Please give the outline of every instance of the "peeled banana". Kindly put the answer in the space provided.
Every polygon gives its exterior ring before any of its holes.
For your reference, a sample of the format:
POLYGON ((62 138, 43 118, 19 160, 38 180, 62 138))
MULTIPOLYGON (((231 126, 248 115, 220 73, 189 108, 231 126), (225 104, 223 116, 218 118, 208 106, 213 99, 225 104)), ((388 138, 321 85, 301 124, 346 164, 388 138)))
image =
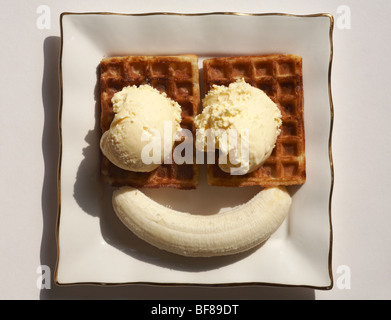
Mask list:
POLYGON ((196 215, 171 209, 156 202, 137 189, 130 187, 123 187, 113 191, 112 202, 114 210, 119 218, 135 235, 154 246, 179 255, 197 257, 206 257, 228 255, 245 251, 252 248, 266 240, 277 230, 288 214, 291 204, 291 197, 284 187, 267 188, 262 190, 246 203, 227 211, 209 215, 196 215))

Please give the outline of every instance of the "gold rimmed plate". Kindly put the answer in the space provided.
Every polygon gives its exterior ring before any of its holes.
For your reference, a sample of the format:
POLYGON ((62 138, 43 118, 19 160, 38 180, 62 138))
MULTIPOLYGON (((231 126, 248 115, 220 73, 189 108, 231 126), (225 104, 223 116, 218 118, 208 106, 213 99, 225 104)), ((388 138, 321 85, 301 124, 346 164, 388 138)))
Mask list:
MULTIPOLYGON (((331 152, 333 113, 330 79, 333 49, 332 39, 333 17, 329 14, 295 15, 277 13, 257 14, 231 13, 193 14, 163 13, 129 14, 107 13, 63 13, 60 18, 61 32, 60 82, 61 86, 60 128, 61 150, 58 176, 59 204, 57 230, 58 256, 55 278, 56 284, 63 285, 83 283, 108 285, 142 283, 162 285, 187 285, 226 286, 260 284, 272 286, 298 286, 329 290, 333 284, 331 265, 332 242, 331 203, 333 184, 333 166, 331 152), (289 188, 293 199, 291 211, 285 222, 271 238, 262 245, 248 252, 232 256, 211 258, 185 258, 161 251, 136 238, 117 218, 111 206, 112 189, 100 181, 100 150, 98 66, 101 58, 116 55, 162 55, 195 54, 199 56, 201 75, 203 59, 218 56, 247 55, 260 55, 272 53, 296 54, 303 57, 304 115, 306 139, 307 182, 302 186, 289 188)), ((199 188, 190 191, 167 189, 145 190, 148 196, 165 205, 197 214, 219 212, 244 203, 259 191, 259 187, 231 188, 211 187, 206 184, 204 172, 201 167, 199 188)))

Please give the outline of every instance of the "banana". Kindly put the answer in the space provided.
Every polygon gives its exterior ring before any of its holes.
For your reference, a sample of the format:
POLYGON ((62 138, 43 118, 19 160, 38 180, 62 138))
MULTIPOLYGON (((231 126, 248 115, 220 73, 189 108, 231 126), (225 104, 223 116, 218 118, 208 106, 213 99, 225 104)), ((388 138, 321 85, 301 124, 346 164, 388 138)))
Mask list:
POLYGON ((278 228, 284 220, 288 213, 291 205, 291 197, 284 187, 267 188, 262 190, 246 203, 224 212, 208 215, 196 215, 171 209, 156 202, 137 189, 130 187, 121 187, 113 192, 112 203, 114 210, 119 218, 135 235, 154 246, 179 255, 195 257, 206 257, 228 255, 245 251, 252 248, 268 239, 278 228))

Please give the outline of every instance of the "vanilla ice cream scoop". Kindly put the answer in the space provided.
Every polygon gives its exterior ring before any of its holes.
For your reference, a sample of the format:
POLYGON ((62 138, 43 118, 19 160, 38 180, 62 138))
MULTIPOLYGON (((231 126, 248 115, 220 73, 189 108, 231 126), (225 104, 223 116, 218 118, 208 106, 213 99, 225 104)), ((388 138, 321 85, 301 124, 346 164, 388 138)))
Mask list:
POLYGON ((172 148, 175 141, 174 137, 176 132, 180 130, 181 114, 181 109, 178 103, 168 98, 166 94, 162 93, 148 85, 143 85, 139 86, 129 86, 114 94, 112 101, 115 115, 109 129, 101 136, 100 146, 103 153, 112 163, 121 168, 126 170, 140 172, 149 172, 157 168, 163 161, 168 152, 171 153, 172 148), (150 153, 152 149, 145 146, 154 142, 159 146, 158 161, 151 161, 150 153), (164 134, 165 129, 170 128, 171 132, 167 132, 170 137, 168 146, 164 134))
POLYGON ((219 167, 225 172, 232 173, 234 168, 246 169, 235 174, 242 174, 254 171, 261 166, 271 154, 275 146, 277 138, 280 133, 281 119, 281 112, 275 103, 261 90, 246 83, 242 78, 226 87, 214 85, 203 100, 203 112, 194 119, 197 130, 197 139, 196 144, 197 148, 206 151, 211 142, 220 152, 219 167), (231 139, 231 132, 234 139, 231 139))

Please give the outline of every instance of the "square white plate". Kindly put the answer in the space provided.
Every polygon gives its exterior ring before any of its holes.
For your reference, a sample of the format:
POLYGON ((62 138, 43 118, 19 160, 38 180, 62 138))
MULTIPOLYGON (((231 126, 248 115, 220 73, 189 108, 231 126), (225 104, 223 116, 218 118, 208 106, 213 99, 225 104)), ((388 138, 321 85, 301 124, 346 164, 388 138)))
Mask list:
MULTIPOLYGON (((331 151, 331 137, 333 114, 330 86, 332 47, 333 17, 328 14, 301 16, 282 14, 249 14, 227 13, 187 14, 160 13, 140 14, 84 13, 62 13, 61 18, 61 58, 60 62, 61 90, 60 126, 61 148, 59 171, 58 258, 55 280, 58 285, 82 283, 109 284, 142 283, 163 284, 233 285, 256 284, 287 286, 303 286, 329 290, 333 284, 331 265, 332 230, 330 206, 333 182, 331 151), (289 189, 293 197, 293 203, 288 218, 276 233, 260 247, 245 253, 227 257, 209 258, 185 258, 161 251, 136 238, 117 218, 111 207, 111 188, 100 182, 99 117, 99 62, 104 57, 115 55, 175 55, 193 53, 200 57, 200 73, 204 57, 239 55, 257 55, 275 53, 300 54, 303 58, 304 101, 306 144, 307 180, 303 186, 289 189)), ((206 210, 216 212, 245 202, 261 189, 256 187, 226 188, 208 186, 201 171, 201 181, 197 190, 188 191, 168 189, 146 190, 147 195, 176 209, 197 213, 206 210)))

